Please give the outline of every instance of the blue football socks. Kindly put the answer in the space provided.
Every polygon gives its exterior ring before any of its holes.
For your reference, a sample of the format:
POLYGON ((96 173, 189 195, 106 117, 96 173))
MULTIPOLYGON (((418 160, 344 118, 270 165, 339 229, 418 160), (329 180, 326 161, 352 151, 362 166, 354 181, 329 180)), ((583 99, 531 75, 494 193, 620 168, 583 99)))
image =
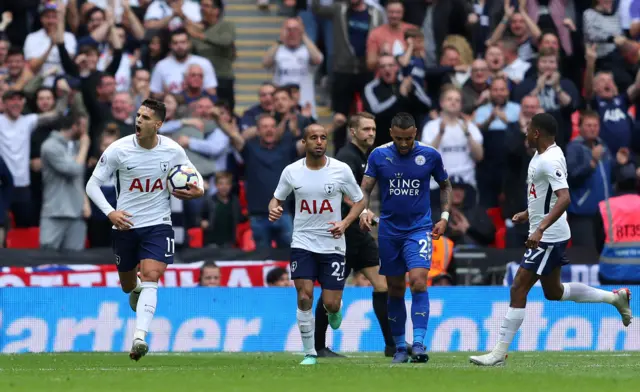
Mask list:
POLYGON ((430 305, 428 291, 416 292, 412 293, 412 298, 411 317, 413 325, 413 344, 417 343, 424 344, 424 341, 427 329, 430 305))
POLYGON ((404 297, 396 297, 388 296, 388 318, 392 336, 396 345, 396 349, 406 349, 405 334, 405 328, 407 315, 405 306, 404 297))

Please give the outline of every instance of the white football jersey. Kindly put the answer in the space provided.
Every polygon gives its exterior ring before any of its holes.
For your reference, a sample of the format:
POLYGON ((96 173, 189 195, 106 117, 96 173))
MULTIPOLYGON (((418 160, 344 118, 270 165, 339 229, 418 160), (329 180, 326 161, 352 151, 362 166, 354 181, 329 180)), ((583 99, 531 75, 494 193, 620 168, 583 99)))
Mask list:
POLYGON ((328 223, 342 221, 341 210, 341 204, 343 200, 343 195, 347 195, 354 203, 362 200, 363 194, 349 166, 341 161, 327 157, 326 164, 322 169, 316 170, 309 169, 306 165, 306 158, 301 159, 287 166, 282 173, 277 187, 274 193, 274 197, 279 200, 284 201, 292 191, 295 196, 295 215, 291 248, 305 249, 311 252, 325 254, 336 253, 344 255, 346 250, 346 244, 344 236, 336 240, 328 230, 333 226, 328 223))
MULTIPOLYGON (((528 191, 528 209, 530 226, 529 234, 533 233, 553 208, 557 201, 557 197, 554 192, 560 189, 568 189, 566 161, 562 150, 554 143, 542 154, 535 153, 529 164, 527 181, 528 191)), ((543 233, 542 242, 559 242, 569 240, 571 235, 566 212, 543 233)))
POLYGON ((116 210, 125 211, 132 214, 131 220, 134 228, 138 228, 162 224, 172 225, 171 219, 170 194, 167 188, 167 176, 170 169, 179 164, 185 164, 193 167, 183 148, 170 138, 158 135, 158 143, 156 147, 150 150, 139 146, 135 135, 131 135, 122 138, 111 144, 102 155, 93 173, 94 177, 103 182, 108 181, 115 171, 117 202, 116 210))

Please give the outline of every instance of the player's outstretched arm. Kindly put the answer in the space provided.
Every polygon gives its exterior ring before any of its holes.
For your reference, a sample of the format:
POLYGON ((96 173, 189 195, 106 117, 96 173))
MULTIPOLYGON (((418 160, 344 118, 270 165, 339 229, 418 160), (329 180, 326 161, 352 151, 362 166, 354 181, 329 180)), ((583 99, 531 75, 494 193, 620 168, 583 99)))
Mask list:
POLYGON ((569 190, 567 187, 562 189, 558 189, 554 192, 557 198, 557 200, 554 206, 549 213, 544 218, 534 233, 528 239, 525 244, 527 248, 533 249, 537 248, 544 232, 560 218, 565 213, 571 202, 569 190))

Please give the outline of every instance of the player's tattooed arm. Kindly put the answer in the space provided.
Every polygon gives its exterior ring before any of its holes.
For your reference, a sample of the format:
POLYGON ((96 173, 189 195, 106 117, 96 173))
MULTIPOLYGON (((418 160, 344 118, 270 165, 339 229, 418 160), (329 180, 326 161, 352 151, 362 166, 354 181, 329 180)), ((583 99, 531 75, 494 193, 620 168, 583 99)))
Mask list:
POLYGON ((364 206, 365 210, 369 208, 370 198, 372 192, 376 184, 376 179, 372 177, 365 175, 363 178, 361 185, 361 189, 363 193, 364 206))
POLYGON ((452 190, 452 186, 448 178, 443 181, 439 182, 440 189, 441 209, 442 212, 450 212, 451 208, 452 190))

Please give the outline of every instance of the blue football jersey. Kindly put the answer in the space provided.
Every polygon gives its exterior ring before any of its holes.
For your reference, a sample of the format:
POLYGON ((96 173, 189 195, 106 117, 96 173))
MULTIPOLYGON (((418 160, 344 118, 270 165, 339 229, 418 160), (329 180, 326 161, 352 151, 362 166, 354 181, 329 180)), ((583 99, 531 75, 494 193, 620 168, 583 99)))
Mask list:
POLYGON ((441 156, 436 149, 416 141, 413 149, 409 154, 403 155, 399 153, 392 141, 373 150, 368 159, 365 175, 376 179, 381 193, 381 208, 379 232, 379 236, 385 237, 404 236, 418 230, 423 231, 430 231, 432 227, 430 204, 430 180, 432 176, 437 182, 445 181, 448 177, 444 168, 441 156))

